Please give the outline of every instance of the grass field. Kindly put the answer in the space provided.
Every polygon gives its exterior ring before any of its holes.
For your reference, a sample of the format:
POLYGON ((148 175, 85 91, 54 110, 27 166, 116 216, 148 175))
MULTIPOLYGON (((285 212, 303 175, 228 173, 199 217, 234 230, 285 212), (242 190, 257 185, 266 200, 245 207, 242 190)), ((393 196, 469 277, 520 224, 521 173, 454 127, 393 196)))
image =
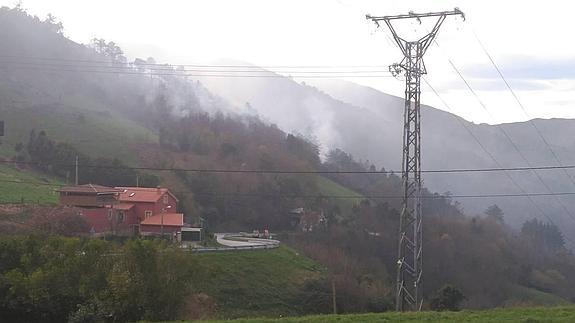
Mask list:
POLYGON ((10 166, 0 165, 0 203, 21 203, 21 202, 45 205, 57 204, 58 197, 55 191, 59 186, 63 184, 60 180, 29 170, 19 170, 10 166), (19 182, 33 182, 31 183, 17 183, 19 182), (41 183, 42 185, 33 183, 41 183))
POLYGON ((359 203, 363 199, 362 195, 339 184, 325 177, 321 176, 317 176, 316 179, 320 191, 322 195, 345 196, 357 196, 357 198, 334 199, 341 210, 343 214, 350 214, 352 208, 354 204, 359 203))
POLYGON ((206 254, 191 254, 191 265, 193 269, 191 285, 195 294, 203 293, 216 303, 216 316, 220 318, 245 317, 275 317, 298 314, 297 301, 299 291, 302 284, 308 279, 315 279, 324 275, 325 269, 288 247, 282 246, 280 248, 271 250, 234 252, 206 254))
POLYGON ((38 131, 44 130, 50 138, 60 142, 66 142, 71 144, 83 153, 87 154, 93 157, 117 157, 128 163, 134 163, 138 161, 129 145, 157 140, 156 135, 145 128, 123 117, 118 113, 107 110, 96 110, 79 104, 78 106, 44 106, 22 107, 8 107, 0 108, 0 114, 4 115, 5 127, 5 135, 0 146, 0 155, 7 157, 15 156, 14 146, 18 143, 27 143, 31 129, 38 131))
POLYGON ((230 322, 245 323, 275 322, 288 323, 293 322, 304 323, 343 322, 341 323, 364 322, 470 322, 520 322, 525 323, 548 322, 575 322, 575 307, 551 307, 547 308, 516 308, 475 311, 445 312, 434 312, 406 313, 400 314, 393 312, 377 314, 337 315, 326 315, 299 317, 276 319, 246 319, 234 320, 230 322))
POLYGON ((514 304, 534 304, 538 306, 562 306, 569 305, 568 301, 558 296, 540 291, 533 288, 523 287, 525 286, 516 285, 512 290, 511 294, 514 295, 505 303, 514 304))

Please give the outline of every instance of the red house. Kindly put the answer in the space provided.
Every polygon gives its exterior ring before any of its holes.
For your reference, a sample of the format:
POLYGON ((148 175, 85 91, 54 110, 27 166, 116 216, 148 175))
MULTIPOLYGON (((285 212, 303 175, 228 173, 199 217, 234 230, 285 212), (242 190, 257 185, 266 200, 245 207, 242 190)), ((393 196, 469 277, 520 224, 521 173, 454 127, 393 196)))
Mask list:
MULTIPOLYGON (((150 228, 156 225, 149 223, 141 227, 142 222, 152 217, 164 214, 164 221, 169 216, 170 220, 176 215, 178 199, 166 188, 115 187, 121 191, 118 197, 119 203, 117 207, 118 211, 125 215, 127 224, 134 226, 139 226, 139 232, 144 233, 157 232, 150 228)), ((161 223, 158 223, 158 234, 161 230, 161 223)), ((183 215, 181 215, 181 221, 180 229, 183 225, 183 215)))
POLYGON ((146 234, 154 234, 179 232, 184 225, 183 214, 177 213, 177 198, 166 188, 117 187, 113 188, 91 184, 65 187, 59 190, 61 205, 73 206, 79 208, 79 214, 84 216, 91 228, 91 232, 95 234, 110 233, 128 235, 137 233, 146 234))
POLYGON ((58 190, 60 205, 76 207, 78 210, 78 214, 84 217, 88 223, 91 232, 95 234, 106 232, 117 232, 124 229, 122 226, 122 219, 116 217, 113 211, 113 207, 117 202, 118 196, 122 191, 118 189, 92 184, 84 184, 86 185, 70 186, 64 187, 58 190))

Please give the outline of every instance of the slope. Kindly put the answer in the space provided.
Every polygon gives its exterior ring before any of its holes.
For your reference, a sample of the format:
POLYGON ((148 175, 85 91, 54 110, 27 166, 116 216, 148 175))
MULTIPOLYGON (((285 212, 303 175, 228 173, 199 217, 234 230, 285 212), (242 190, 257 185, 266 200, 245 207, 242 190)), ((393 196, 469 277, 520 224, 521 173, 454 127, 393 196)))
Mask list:
MULTIPOLYGON (((344 81, 315 80, 300 83, 290 78, 275 77, 270 79, 237 80, 204 79, 205 84, 213 91, 234 102, 247 104, 261 116, 277 123, 281 127, 316 139, 321 146, 323 155, 330 149, 340 148, 363 160, 391 169, 399 169, 401 161, 402 110, 403 102, 401 98, 388 95, 377 90, 344 81)), ((470 123, 452 114, 426 106, 422 106, 422 156, 424 169, 477 168, 497 167, 497 165, 476 141, 475 136, 503 167, 528 166, 497 126, 470 123)), ((522 193, 503 173, 462 174, 425 174, 425 185, 433 191, 448 192, 453 194, 522 193)), ((552 165, 557 164, 547 147, 526 122, 500 125, 507 132, 517 147, 532 165, 552 165)), ((535 217, 547 219, 524 198, 493 199, 466 199, 460 201, 469 214, 481 214, 491 204, 499 204, 506 214, 506 221, 517 226, 527 219, 535 217)), ((548 120, 534 120, 564 164, 575 164, 575 139, 568 134, 575 124, 573 120, 552 119, 548 120)), ((532 198, 551 217, 564 228, 566 234, 575 237, 575 223, 555 198, 532 198)), ((569 177, 560 171, 537 172, 552 191, 570 191, 573 185, 569 177)), ((515 172, 509 175, 527 192, 548 192, 533 172, 515 172)), ((575 197, 558 197, 569 208, 575 208, 575 197)))
MULTIPOLYGON (((497 165, 476 141, 474 135, 492 156, 504 167, 528 166, 516 150, 514 144, 525 157, 531 165, 557 165, 548 147, 538 136, 531 125, 526 122, 520 122, 500 125, 474 124, 451 114, 426 106, 422 106, 422 156, 425 169, 473 168, 497 167, 497 165), (502 131, 507 133, 513 142, 512 144, 502 131)), ((502 173, 476 173, 452 175, 440 174, 425 174, 425 184, 432 189, 441 192, 449 191, 455 194, 474 194, 514 192, 520 193, 517 187, 502 173)), ((375 118, 389 118, 389 106, 393 106, 396 111, 401 111, 403 104, 402 99, 388 95, 374 89, 343 81, 315 81, 316 85, 331 95, 350 104, 361 106, 373 112, 375 118)), ((575 120, 557 119, 544 120, 537 119, 533 121, 564 164, 573 164, 575 160, 575 140, 567 134, 575 125, 575 120)), ((394 144, 374 151, 365 146, 361 147, 364 138, 345 136, 350 140, 341 144, 345 147, 358 147, 353 153, 365 157, 368 153, 370 158, 386 165, 398 165, 389 156, 396 152, 400 151, 401 117, 395 113, 395 126, 391 129, 366 126, 372 130, 372 136, 396 138, 394 144)), ((510 223, 520 223, 528 218, 539 217, 546 220, 528 201, 519 199, 469 199, 460 201, 471 213, 481 213, 488 205, 496 203, 503 208, 510 223)), ((554 198, 533 198, 536 202, 554 219, 572 234, 575 227, 573 222, 554 198)), ((552 191, 572 191, 573 182, 561 171, 539 171, 538 174, 552 191)), ((523 190, 530 192, 547 192, 547 188, 543 186, 533 172, 515 172, 510 174, 523 190)), ((561 202, 569 208, 575 207, 575 199, 568 197, 560 197, 561 202)))
POLYGON ((55 190, 58 186, 64 184, 61 180, 35 171, 19 169, 5 165, 0 165, 0 204, 11 203, 57 204, 57 196, 55 190))
MULTIPOLYGON (((320 279, 326 274, 326 270, 316 263, 287 247, 283 246, 277 249, 265 251, 251 251, 193 255, 190 260, 194 270, 191 283, 196 295, 200 295, 209 300, 203 304, 212 304, 213 309, 218 309, 212 315, 222 318, 255 317, 273 317, 302 314, 299 300, 303 292, 302 288, 305 282, 320 279)), ((209 308, 201 308, 195 313, 187 313, 192 316, 198 312, 209 313, 209 308)))

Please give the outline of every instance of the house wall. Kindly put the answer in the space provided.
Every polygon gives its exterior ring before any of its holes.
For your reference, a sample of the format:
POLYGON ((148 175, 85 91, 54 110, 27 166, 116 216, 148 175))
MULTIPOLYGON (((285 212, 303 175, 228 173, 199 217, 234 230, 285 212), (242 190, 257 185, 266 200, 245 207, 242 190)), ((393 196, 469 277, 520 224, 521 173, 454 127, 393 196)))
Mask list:
POLYGON ((129 235, 133 234, 137 231, 134 227, 139 224, 133 211, 132 210, 124 211, 124 219, 121 223, 118 217, 120 210, 115 210, 108 207, 97 207, 95 208, 78 208, 79 211, 86 220, 89 226, 94 229, 94 233, 112 233, 116 234, 129 235), (112 216, 110 219, 110 211, 112 211, 112 216))
POLYGON ((112 224, 108 217, 108 208, 78 208, 81 215, 86 221, 90 227, 90 230, 96 233, 101 233, 108 232, 112 230, 112 224))
POLYGON ((175 213, 177 210, 177 202, 169 193, 164 193, 157 202, 127 202, 135 204, 135 207, 132 209, 134 213, 136 224, 144 220, 146 211, 152 211, 152 216, 157 214, 164 213, 175 213), (164 196, 167 196, 167 203, 164 203, 164 196), (170 208, 167 207, 170 206, 170 208))
POLYGON ((167 213, 176 213, 177 211, 177 203, 175 199, 169 194, 168 193, 164 193, 155 205, 154 214, 167 213), (164 200, 164 196, 167 196, 167 200, 165 203, 164 200), (170 206, 170 208, 167 207, 170 206))

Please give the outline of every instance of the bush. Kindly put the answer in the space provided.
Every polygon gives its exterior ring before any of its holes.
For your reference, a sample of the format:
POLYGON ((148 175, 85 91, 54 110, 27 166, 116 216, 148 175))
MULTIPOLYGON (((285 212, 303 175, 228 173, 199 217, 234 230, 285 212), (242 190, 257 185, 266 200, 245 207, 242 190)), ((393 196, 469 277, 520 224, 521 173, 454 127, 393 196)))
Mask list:
POLYGON ((439 311, 458 311, 460 308, 460 303, 466 299, 463 293, 457 288, 453 286, 449 285, 445 285, 437 291, 431 299, 430 305, 432 310, 439 311))

